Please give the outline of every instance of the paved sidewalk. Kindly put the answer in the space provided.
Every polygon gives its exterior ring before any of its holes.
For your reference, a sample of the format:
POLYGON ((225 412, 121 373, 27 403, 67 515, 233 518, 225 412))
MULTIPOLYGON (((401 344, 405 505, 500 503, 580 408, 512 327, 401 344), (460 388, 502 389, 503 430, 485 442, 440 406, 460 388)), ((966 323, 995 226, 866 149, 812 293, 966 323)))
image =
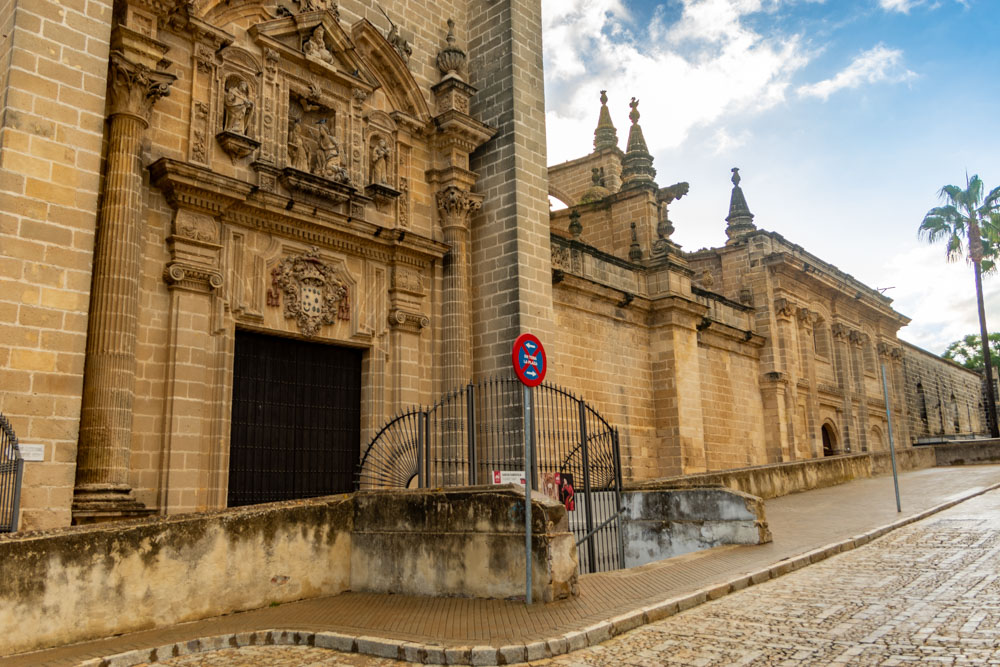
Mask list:
POLYGON ((497 658, 534 659, 601 642, 618 633, 799 568, 864 543, 905 522, 1000 485, 1000 465, 935 468, 900 475, 903 512, 897 515, 891 477, 855 481, 840 486, 768 500, 765 506, 774 539, 771 544, 751 547, 723 547, 623 571, 582 576, 579 598, 531 607, 508 601, 350 593, 109 638, 0 660, 0 665, 73 665, 89 659, 205 638, 279 629, 304 633, 299 637, 267 636, 278 643, 340 643, 351 649, 393 657, 406 655, 432 661, 435 654, 450 661, 476 660, 482 664, 495 664, 497 658))

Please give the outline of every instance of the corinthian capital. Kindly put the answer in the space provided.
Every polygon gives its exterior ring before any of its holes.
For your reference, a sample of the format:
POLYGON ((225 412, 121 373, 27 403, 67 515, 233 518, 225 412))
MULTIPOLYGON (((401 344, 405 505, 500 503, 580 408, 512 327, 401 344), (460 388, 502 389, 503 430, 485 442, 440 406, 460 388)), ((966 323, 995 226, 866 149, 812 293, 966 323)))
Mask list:
POLYGON ((467 229, 470 215, 481 208, 483 199, 481 195, 472 194, 468 191, 455 186, 449 186, 437 193, 437 204, 441 219, 442 228, 457 226, 467 229))
POLYGON ((142 64, 137 64, 128 60, 119 52, 114 52, 110 57, 109 92, 111 103, 111 115, 120 114, 132 115, 148 123, 153 106, 160 98, 168 95, 170 86, 177 77, 165 72, 153 70, 142 64))

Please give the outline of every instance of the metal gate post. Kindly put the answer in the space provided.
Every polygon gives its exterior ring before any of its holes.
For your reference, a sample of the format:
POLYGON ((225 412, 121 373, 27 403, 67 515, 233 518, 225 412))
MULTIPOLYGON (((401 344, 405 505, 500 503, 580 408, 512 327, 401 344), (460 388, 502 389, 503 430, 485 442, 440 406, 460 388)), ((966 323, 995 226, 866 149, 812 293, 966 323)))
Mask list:
POLYGON ((425 426, 425 413, 420 412, 418 417, 417 438, 417 479, 418 481, 417 488, 425 488, 424 469, 424 448, 425 426))
POLYGON ((431 445, 430 441, 431 425, 431 416, 430 411, 423 412, 424 424, 424 435, 423 439, 424 449, 424 456, 425 475, 424 485, 426 489, 431 485, 431 470, 430 451, 431 445))
POLYGON ((612 432, 613 438, 613 450, 614 462, 616 473, 616 506, 617 518, 616 522, 618 538, 618 545, 619 557, 618 568, 624 568, 625 564, 625 550, 621 511, 622 509, 621 495, 623 491, 619 440, 619 432, 616 427, 612 432))
POLYGON ((582 399, 578 401, 579 411, 584 493, 584 506, 586 514, 586 530, 588 535, 587 546, 588 560, 591 572, 596 571, 596 557, 593 530, 593 518, 588 448, 586 422, 586 406, 582 399))
POLYGON ((19 507, 24 461, 19 451, 15 449, 15 453, 17 457, 16 462, 16 469, 14 490, 13 497, 12 515, 10 532, 17 532, 19 515, 19 507))
POLYGON ((477 485, 476 440, 475 401, 475 390, 474 385, 470 382, 467 387, 467 413, 468 447, 469 485, 477 485))

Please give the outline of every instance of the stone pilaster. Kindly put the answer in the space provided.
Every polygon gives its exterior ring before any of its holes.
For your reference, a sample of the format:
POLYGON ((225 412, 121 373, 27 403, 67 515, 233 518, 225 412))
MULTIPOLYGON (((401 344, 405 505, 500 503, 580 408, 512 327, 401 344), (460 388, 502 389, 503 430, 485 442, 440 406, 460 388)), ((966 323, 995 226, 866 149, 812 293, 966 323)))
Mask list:
POLYGON ((805 425, 810 455, 814 458, 822 457, 822 441, 820 430, 818 391, 814 343, 815 331, 815 325, 818 318, 817 314, 805 308, 798 308, 798 315, 800 338, 800 357, 803 361, 803 373, 808 383, 809 390, 806 399, 806 406, 805 425))
POLYGON ((707 470, 701 386, 701 375, 697 327, 704 319, 707 309, 700 304, 679 297, 671 296, 657 301, 651 333, 651 348, 653 384, 654 418, 658 448, 655 456, 659 462, 659 470, 645 476, 650 477, 703 472, 707 470))
POLYGON ((123 517, 144 509, 132 496, 128 480, 135 379, 135 349, 138 320, 139 282, 142 256, 141 249, 143 223, 141 194, 142 182, 140 147, 154 103, 168 93, 173 76, 130 61, 120 53, 111 54, 108 94, 111 101, 106 174, 95 249, 80 436, 73 507, 74 522, 79 523, 123 517))
POLYGON ((844 324, 835 322, 832 326, 834 367, 836 380, 843 396, 843 414, 841 426, 841 441, 837 443, 837 453, 843 453, 851 451, 852 440, 855 440, 853 393, 853 375, 849 337, 849 330, 844 324))

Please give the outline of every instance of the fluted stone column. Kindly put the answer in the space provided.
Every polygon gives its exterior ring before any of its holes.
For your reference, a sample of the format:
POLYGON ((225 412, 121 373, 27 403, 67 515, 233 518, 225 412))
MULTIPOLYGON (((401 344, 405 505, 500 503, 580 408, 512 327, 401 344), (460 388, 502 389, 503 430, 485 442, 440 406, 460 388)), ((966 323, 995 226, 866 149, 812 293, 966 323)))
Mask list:
POLYGON ((442 340, 443 390, 449 391, 471 380, 472 368, 471 358, 472 334, 470 310, 470 238, 469 223, 471 214, 481 208, 482 198, 454 186, 449 186, 437 194, 437 201, 445 243, 452 247, 444 265, 442 340))
POLYGON ((154 103, 167 94, 174 77, 133 63, 117 52, 110 59, 109 94, 111 102, 106 173, 95 250, 81 420, 73 510, 74 521, 79 523, 125 516, 142 510, 142 505, 130 497, 129 468, 136 365, 135 350, 137 333, 142 231, 141 173, 140 146, 154 103))

